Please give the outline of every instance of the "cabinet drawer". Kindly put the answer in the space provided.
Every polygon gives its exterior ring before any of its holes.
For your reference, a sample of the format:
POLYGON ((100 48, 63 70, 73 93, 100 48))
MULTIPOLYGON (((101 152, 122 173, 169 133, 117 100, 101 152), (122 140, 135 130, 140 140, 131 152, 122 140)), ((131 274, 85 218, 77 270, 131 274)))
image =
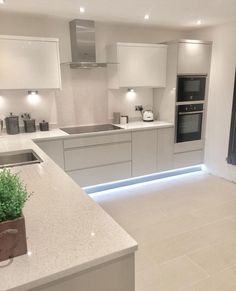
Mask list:
POLYGON ((79 147, 95 145, 111 143, 122 142, 131 141, 131 133, 122 133, 120 134, 111 134, 99 136, 94 136, 84 137, 69 139, 64 140, 64 148, 66 149, 71 148, 75 148, 79 147))
POLYGON ((67 173, 72 179, 82 187, 94 185, 109 182, 125 179, 130 178, 131 176, 131 162, 125 162, 125 163, 110 165, 103 166, 87 169, 79 170, 68 172, 67 173))
POLYGON ((108 144, 95 146, 78 148, 74 149, 66 150, 65 153, 65 170, 72 170, 81 169, 110 164, 128 161, 131 161, 131 145, 130 141, 125 143, 108 144))
POLYGON ((174 167, 177 168, 181 168, 195 165, 202 164, 203 162, 203 151, 190 151, 192 152, 188 152, 182 153, 174 154, 174 167))

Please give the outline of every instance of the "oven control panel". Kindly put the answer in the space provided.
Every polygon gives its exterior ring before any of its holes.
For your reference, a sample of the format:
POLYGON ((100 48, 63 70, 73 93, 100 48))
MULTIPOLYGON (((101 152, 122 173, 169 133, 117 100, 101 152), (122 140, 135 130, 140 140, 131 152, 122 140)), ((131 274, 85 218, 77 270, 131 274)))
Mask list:
POLYGON ((190 104, 186 105, 179 105, 178 107, 178 111, 181 112, 188 112, 203 111, 204 107, 204 105, 202 104, 190 104))

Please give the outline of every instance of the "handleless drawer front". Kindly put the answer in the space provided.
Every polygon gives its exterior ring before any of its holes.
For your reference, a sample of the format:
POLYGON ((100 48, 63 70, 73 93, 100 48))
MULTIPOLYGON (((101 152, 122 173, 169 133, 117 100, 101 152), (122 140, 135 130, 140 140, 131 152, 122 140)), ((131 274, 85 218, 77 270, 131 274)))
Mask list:
POLYGON ((65 152, 65 170, 67 171, 88 168, 105 165, 118 163, 127 161, 131 161, 131 142, 124 142, 126 143, 107 144, 95 146, 85 147, 67 150, 65 152))
POLYGON ((88 186, 115 181, 130 178, 131 176, 131 162, 127 162, 118 164, 111 165, 101 166, 93 168, 79 170, 67 172, 68 175, 77 183, 81 186, 83 187, 88 186))
POLYGON ((180 168, 197 165, 202 164, 204 160, 203 151, 199 150, 201 151, 193 151, 189 152, 181 153, 174 154, 174 167, 176 168, 180 168))
POLYGON ((131 141, 131 133, 122 133, 120 134, 113 134, 94 136, 84 137, 69 139, 64 140, 64 147, 65 149, 81 147, 88 146, 96 145, 113 143, 122 142, 131 141))

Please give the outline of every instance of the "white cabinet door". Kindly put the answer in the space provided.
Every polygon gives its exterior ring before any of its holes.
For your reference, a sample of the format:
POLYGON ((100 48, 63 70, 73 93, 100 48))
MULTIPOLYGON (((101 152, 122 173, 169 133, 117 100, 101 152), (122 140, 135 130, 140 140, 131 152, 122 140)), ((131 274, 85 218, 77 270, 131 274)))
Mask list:
POLYGON ((205 75, 209 73, 210 64, 211 56, 211 45, 209 44, 197 43, 179 43, 178 64, 178 74, 203 74, 205 75))
POLYGON ((146 175, 157 171, 157 130, 146 130, 144 131, 137 131, 132 133, 132 175, 133 177, 137 176, 146 175))
POLYGON ((145 44, 119 43, 115 46, 109 50, 109 55, 116 59, 109 59, 109 61, 117 62, 119 65, 112 65, 108 66, 109 86, 112 89, 123 87, 149 87, 153 88, 164 87, 166 86, 166 77, 167 55, 167 46, 165 45, 145 44), (116 52, 115 54, 114 49, 116 52))
POLYGON ((157 171, 159 172, 169 170, 173 168, 173 163, 174 143, 174 128, 165 128, 161 129, 158 129, 157 146, 157 171))
POLYGON ((50 158, 63 169, 64 169, 64 158, 63 141, 61 140, 53 140, 51 141, 35 141, 35 142, 50 158))
POLYGON ((123 162, 125 163, 120 163, 116 164, 101 166, 98 167, 79 170, 72 171, 68 171, 67 174, 77 183, 81 186, 83 187, 88 186, 115 181, 131 178, 131 162, 123 162))
POLYGON ((41 89, 60 88, 61 86, 60 65, 58 43, 57 39, 45 39, 24 37, 0 36, 0 89, 41 89))

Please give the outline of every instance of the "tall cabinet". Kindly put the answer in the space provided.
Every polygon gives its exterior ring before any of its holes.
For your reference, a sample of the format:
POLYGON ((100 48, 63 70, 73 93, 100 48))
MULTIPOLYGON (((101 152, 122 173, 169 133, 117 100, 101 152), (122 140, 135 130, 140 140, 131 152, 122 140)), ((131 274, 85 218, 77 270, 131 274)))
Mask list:
MULTIPOLYGON (((202 134, 202 139, 194 141, 178 143, 175 143, 174 148, 174 156, 173 167, 178 168, 185 167, 203 163, 204 161, 204 148, 205 136, 204 138, 207 105, 208 87, 210 69, 211 57, 212 43, 208 41, 188 40, 180 40, 178 41, 168 42, 167 65, 167 86, 161 91, 156 89, 154 93, 155 107, 159 114, 160 119, 176 124, 177 119, 176 116, 177 105, 184 105, 185 103, 181 104, 177 102, 176 98, 177 90, 177 77, 185 75, 205 75, 207 80, 206 85, 206 91, 204 105, 204 110, 202 134)), ((203 101, 195 102, 196 103, 200 103, 203 101)))

